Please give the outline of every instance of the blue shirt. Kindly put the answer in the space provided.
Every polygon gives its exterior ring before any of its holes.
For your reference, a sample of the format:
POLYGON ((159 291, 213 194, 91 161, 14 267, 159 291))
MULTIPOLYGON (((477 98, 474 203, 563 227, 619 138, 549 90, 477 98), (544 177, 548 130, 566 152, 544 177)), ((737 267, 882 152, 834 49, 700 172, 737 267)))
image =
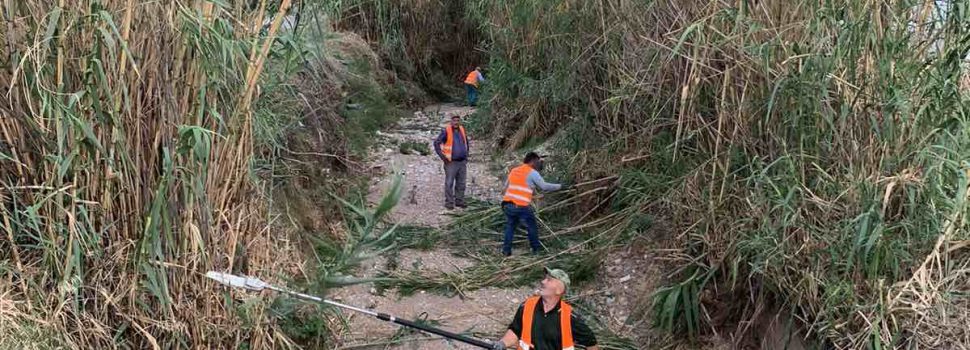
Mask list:
MULTIPOLYGON (((527 176, 526 181, 530 189, 534 190, 538 189, 542 191, 549 192, 560 190, 562 186, 561 184, 557 184, 545 182, 543 178, 538 171, 534 169, 529 172, 527 176)), ((507 189, 508 185, 508 179, 506 179, 505 186, 507 189)))
MULTIPOLYGON (((467 139, 463 138, 460 129, 457 127, 453 127, 453 136, 452 161, 462 161, 467 159, 469 152, 469 148, 470 144, 467 139)), ((447 128, 443 128, 434 142, 434 149, 440 159, 445 160, 446 159, 441 149, 441 145, 447 141, 447 137, 446 132, 447 128)))

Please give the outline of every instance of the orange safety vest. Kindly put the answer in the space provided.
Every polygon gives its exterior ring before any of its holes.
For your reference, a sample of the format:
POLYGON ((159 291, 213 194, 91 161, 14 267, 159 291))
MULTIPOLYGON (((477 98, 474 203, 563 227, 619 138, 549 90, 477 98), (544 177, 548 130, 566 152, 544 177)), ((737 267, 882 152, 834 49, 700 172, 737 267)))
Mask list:
MULTIPOLYGON (((522 330, 518 350, 530 350, 534 349, 532 337, 533 319, 536 307, 540 300, 540 296, 534 296, 526 300, 524 305, 522 330)), ((573 350, 575 345, 572 334, 571 323, 571 317, 572 309, 570 305, 561 300, 560 303, 560 322, 562 346, 562 350, 573 350)))
POLYGON ((533 191, 528 185, 527 178, 533 169, 530 165, 524 164, 514 168, 513 168, 508 177, 508 186, 503 197, 503 201, 511 202, 519 206, 527 206, 531 203, 533 196, 533 191))
POLYGON ((472 86, 478 87, 478 74, 477 76, 478 71, 477 70, 473 70, 467 75, 465 80, 464 83, 467 84, 474 85, 472 86))
MULTIPOLYGON (((444 155, 448 161, 452 161, 452 151, 454 142, 453 131, 453 126, 450 124, 446 126, 446 142, 442 146, 441 150, 444 155)), ((459 125, 459 131, 467 148, 467 138, 464 127, 459 125)))

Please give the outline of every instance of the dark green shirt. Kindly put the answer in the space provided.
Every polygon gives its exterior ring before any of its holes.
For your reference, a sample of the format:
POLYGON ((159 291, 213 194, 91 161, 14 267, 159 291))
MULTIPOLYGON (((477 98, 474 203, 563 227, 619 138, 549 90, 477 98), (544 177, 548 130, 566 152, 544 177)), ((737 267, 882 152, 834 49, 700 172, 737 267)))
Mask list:
MULTIPOLYGON (((548 313, 544 313, 543 301, 540 299, 536 306, 533 318, 532 332, 533 342, 536 350, 561 350, 562 346, 560 318, 560 304, 558 304, 548 313)), ((588 347, 597 345, 597 341, 592 331, 585 323, 582 318, 577 316, 574 307, 571 317, 572 334, 576 344, 588 347)), ((521 338, 522 323, 524 308, 524 303, 520 305, 512 323, 509 326, 509 330, 513 331, 517 337, 521 338)))

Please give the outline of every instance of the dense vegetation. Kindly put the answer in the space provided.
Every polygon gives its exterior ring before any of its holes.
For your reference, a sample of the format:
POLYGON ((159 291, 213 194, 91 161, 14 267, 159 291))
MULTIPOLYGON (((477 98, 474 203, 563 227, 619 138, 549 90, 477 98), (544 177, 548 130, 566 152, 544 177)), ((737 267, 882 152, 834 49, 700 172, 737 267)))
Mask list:
POLYGON ((331 239, 331 220, 341 220, 340 205, 328 196, 352 190, 358 181, 351 176, 368 145, 366 136, 398 117, 397 104, 423 98, 381 66, 376 55, 356 35, 332 32, 318 9, 307 6, 298 10, 289 0, 253 2, 146 2, 108 1, 5 1, 0 80, 5 95, 0 106, 0 272, 0 348, 283 348, 326 340, 327 315, 307 311, 284 302, 237 297, 205 281, 204 271, 217 270, 264 276, 273 280, 318 281, 317 273, 300 274, 309 253, 304 242, 331 239))
MULTIPOLYGON (((547 139, 569 158, 569 172, 577 181, 621 174, 620 186, 591 200, 588 209, 607 198, 613 205, 600 208, 600 216, 618 210, 658 217, 670 226, 662 244, 675 249, 676 267, 667 287, 654 294, 655 326, 691 336, 721 328, 742 339, 758 328, 737 326, 762 319, 767 309, 783 309, 824 343, 846 348, 920 347, 942 349, 966 344, 967 272, 967 203, 970 150, 966 71, 970 37, 970 9, 963 1, 788 1, 690 2, 541 0, 537 1, 475 0, 433 11, 421 1, 346 1, 347 12, 367 17, 353 22, 369 24, 381 45, 392 46, 439 34, 439 26, 411 32, 402 22, 434 23, 460 20, 480 27, 481 42, 464 50, 485 49, 488 81, 484 97, 489 103, 476 122, 507 148, 531 147, 547 139), (361 7, 385 9, 381 12, 358 12, 361 7)), ((632 223, 627 214, 616 219, 632 223)))
MULTIPOLYGON (((954 348, 970 344, 966 310, 970 309, 968 190, 970 183, 970 125, 966 58, 970 52, 970 8, 965 1, 783 0, 724 2, 607 0, 329 1, 295 11, 290 1, 182 2, 87 1, 73 4, 51 1, 5 1, 0 74, 4 97, 0 107, 0 319, 0 347, 186 347, 279 348, 299 344, 324 346, 328 316, 279 301, 247 300, 206 288, 200 272, 216 269, 312 284, 318 289, 353 281, 344 275, 366 251, 388 247, 378 227, 388 202, 371 212, 333 199, 358 185, 352 175, 373 131, 395 120, 399 107, 423 99, 406 77, 439 97, 456 96, 460 75, 481 63, 488 79, 475 127, 511 151, 547 144, 560 155, 557 171, 577 182, 618 176, 618 182, 568 196, 556 210, 574 211, 573 222, 557 222, 562 261, 579 270, 577 281, 588 279, 611 245, 660 221, 657 242, 672 263, 665 289, 643 291, 655 327, 690 340, 718 331, 739 340, 754 335, 769 310, 782 310, 817 341, 839 348, 954 348), (336 237, 327 220, 350 207, 348 237, 336 237), (373 44, 379 57, 355 34, 332 33, 324 15, 335 18, 335 27, 358 33, 373 44), (321 253, 307 273, 305 245, 321 253)), ((517 260, 507 266, 480 266, 442 280, 394 275, 397 288, 479 288, 488 284, 515 284, 504 272, 528 268, 535 261, 517 260)), ((496 226, 494 207, 466 215, 458 225, 496 226)), ((404 230, 406 243, 439 239, 434 232, 404 230)))

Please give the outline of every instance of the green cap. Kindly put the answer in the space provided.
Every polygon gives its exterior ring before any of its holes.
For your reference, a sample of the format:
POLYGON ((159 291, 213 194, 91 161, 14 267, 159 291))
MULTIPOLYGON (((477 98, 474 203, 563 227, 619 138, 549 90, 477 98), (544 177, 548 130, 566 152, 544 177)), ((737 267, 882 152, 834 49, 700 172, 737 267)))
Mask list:
POLYGON ((549 267, 545 267, 544 269, 547 276, 554 278, 561 281, 564 285, 567 291, 570 285, 570 280, 568 274, 564 271, 560 269, 550 269, 549 267))

